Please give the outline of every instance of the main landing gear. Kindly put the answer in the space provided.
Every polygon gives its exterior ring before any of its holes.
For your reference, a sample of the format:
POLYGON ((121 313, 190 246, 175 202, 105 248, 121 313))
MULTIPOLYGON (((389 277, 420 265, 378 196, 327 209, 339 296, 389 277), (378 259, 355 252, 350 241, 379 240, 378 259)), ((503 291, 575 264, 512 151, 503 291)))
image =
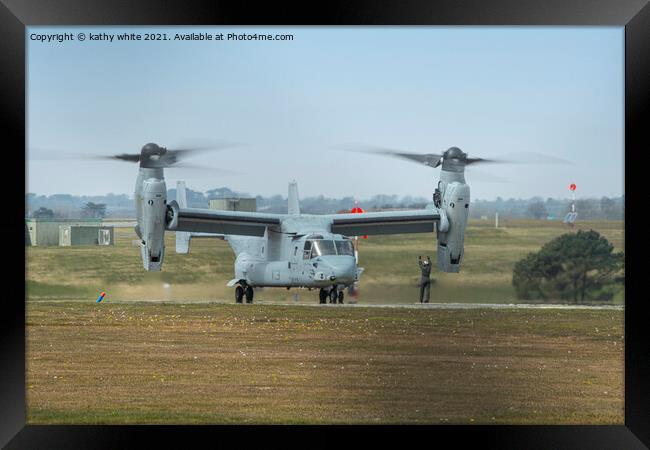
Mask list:
POLYGON ((329 289, 321 288, 319 292, 319 304, 326 304, 329 297, 329 303, 334 304, 338 303, 343 305, 344 295, 343 291, 338 291, 335 286, 329 289))
POLYGON ((245 284, 238 284, 235 290, 235 297, 236 303, 243 303, 243 298, 246 297, 246 303, 253 303, 254 291, 252 287, 245 284))

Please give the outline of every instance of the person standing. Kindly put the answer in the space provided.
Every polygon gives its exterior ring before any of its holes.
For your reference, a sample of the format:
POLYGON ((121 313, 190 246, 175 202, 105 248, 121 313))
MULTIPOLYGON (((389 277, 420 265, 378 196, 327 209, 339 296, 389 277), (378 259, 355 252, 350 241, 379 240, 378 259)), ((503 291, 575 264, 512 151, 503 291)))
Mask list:
POLYGON ((430 298, 430 286, 431 282, 430 277, 431 269, 432 267, 430 258, 427 256, 425 260, 422 259, 422 256, 419 256, 418 261, 419 266, 421 271, 420 288, 420 303, 428 303, 430 298))

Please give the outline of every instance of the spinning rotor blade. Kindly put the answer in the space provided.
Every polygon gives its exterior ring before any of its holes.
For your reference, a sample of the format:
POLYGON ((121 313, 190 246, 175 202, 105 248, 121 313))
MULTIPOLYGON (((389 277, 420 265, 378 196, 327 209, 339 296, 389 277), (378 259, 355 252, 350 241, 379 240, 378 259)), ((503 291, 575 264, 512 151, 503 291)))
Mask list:
POLYGON ((196 164, 189 164, 180 162, 182 163, 175 163, 172 168, 179 169, 189 169, 195 171, 204 171, 216 174, 229 175, 241 175, 241 172, 234 171, 212 167, 204 166, 196 164))
POLYGON ((196 165, 191 165, 180 163, 184 160, 205 152, 222 150, 231 147, 236 147, 238 144, 222 141, 207 145, 169 149, 157 145, 153 143, 145 144, 139 153, 123 153, 111 155, 72 154, 68 152, 53 150, 34 149, 37 156, 33 159, 57 160, 68 159, 78 160, 79 159, 89 159, 116 160, 128 162, 139 163, 141 167, 150 168, 187 168, 207 170, 217 172, 234 174, 236 172, 196 165))
POLYGON ((224 142, 215 143, 208 145, 198 146, 194 146, 190 148, 167 149, 165 156, 174 162, 191 157, 198 154, 213 151, 218 151, 229 148, 235 147, 242 144, 238 144, 224 141, 224 142))
POLYGON ((515 153, 511 153, 502 158, 471 158, 469 157, 465 158, 465 165, 470 165, 480 163, 482 164, 487 163, 510 164, 571 164, 571 162, 563 159, 548 155, 532 152, 517 152, 515 153))
POLYGON ((475 169, 474 165, 466 170, 466 177, 468 181, 473 181, 487 183, 508 183, 511 181, 507 179, 496 175, 491 173, 482 171, 475 169))
POLYGON ((375 154, 378 154, 395 157, 412 161, 432 167, 437 167, 441 161, 442 155, 438 154, 420 154, 405 152, 398 150, 372 146, 360 145, 353 144, 351 145, 345 145, 332 147, 337 149, 356 152, 375 154))
POLYGON ((114 159, 121 160, 129 162, 139 162, 140 158, 140 154, 118 154, 120 155, 106 156, 101 156, 97 158, 106 159, 114 159))
MULTIPOLYGON (((180 161, 198 154, 212 150, 217 151, 228 147, 224 147, 218 148, 203 148, 181 149, 167 149, 161 148, 164 152, 160 154, 149 155, 150 158, 157 158, 158 163, 157 167, 180 167, 178 163, 180 161)), ((138 153, 136 154, 124 154, 95 156, 89 156, 86 158, 99 159, 112 159, 130 162, 142 162, 142 153, 138 153)), ((197 168, 201 168, 198 165, 197 168)))
POLYGON ((572 164, 571 162, 558 157, 532 152, 521 152, 511 153, 502 158, 480 158, 468 157, 468 155, 456 147, 451 147, 441 154, 435 154, 429 153, 423 154, 404 152, 399 150, 363 145, 351 145, 334 147, 343 150, 379 154, 396 157, 408 160, 435 168, 442 164, 445 160, 459 163, 463 162, 465 166, 471 165, 492 163, 507 164, 572 164))
POLYGON ((565 159, 541 153, 522 151, 520 152, 515 152, 503 156, 508 159, 498 162, 505 162, 515 164, 566 164, 571 165, 574 163, 565 159))
POLYGON ((496 159, 474 158, 466 158, 466 165, 474 164, 479 163, 509 163, 512 161, 509 161, 501 159, 496 159))
POLYGON ((440 163, 443 155, 433 154, 419 154, 407 153, 395 152, 388 154, 397 157, 413 161, 432 167, 437 167, 440 163))

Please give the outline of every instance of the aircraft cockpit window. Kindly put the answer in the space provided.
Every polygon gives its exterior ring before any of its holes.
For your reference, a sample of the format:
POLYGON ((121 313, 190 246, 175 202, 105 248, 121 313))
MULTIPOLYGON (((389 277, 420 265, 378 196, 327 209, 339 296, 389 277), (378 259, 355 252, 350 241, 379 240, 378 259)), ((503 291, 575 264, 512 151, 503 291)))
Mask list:
POLYGON ((336 255, 336 251, 335 246, 333 241, 329 240, 313 240, 312 243, 312 258, 317 256, 330 255, 336 255))
POLYGON ((311 255, 312 241, 308 240, 306 240, 305 243, 303 255, 303 259, 305 259, 307 260, 311 258, 311 255))
POLYGON ((353 246, 351 241, 347 240, 337 240, 335 242, 338 255, 347 255, 354 256, 354 251, 353 246))

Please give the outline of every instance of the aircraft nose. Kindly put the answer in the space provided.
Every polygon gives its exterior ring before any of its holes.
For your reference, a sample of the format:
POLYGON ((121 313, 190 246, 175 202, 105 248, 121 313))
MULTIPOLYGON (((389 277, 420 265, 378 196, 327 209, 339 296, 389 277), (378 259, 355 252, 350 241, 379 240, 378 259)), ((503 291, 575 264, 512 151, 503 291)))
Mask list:
POLYGON ((344 282, 350 282, 354 280, 355 272, 355 262, 354 257, 347 258, 340 258, 335 262, 331 263, 332 274, 330 278, 331 279, 332 275, 335 279, 331 281, 344 282))

